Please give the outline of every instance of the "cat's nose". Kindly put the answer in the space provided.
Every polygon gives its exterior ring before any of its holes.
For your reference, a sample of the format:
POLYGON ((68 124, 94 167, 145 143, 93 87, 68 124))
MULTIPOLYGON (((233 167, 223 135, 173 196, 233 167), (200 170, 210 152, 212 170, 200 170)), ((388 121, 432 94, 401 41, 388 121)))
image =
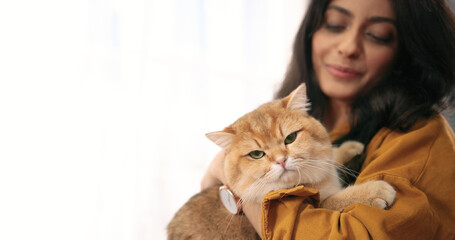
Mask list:
POLYGON ((279 164, 284 168, 285 168, 286 164, 286 162, 287 158, 285 157, 279 157, 276 159, 276 163, 279 164))

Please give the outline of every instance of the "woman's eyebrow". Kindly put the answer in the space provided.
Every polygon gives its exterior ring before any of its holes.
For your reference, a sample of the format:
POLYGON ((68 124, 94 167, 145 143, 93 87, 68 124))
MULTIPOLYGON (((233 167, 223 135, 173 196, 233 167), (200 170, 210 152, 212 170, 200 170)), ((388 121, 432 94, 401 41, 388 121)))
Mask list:
MULTIPOLYGON (((374 22, 372 23, 381 22, 387 22, 391 23, 395 25, 396 23, 396 21, 392 18, 379 16, 375 16, 368 19, 368 22, 374 22)), ((350 17, 354 17, 354 15, 348 10, 342 7, 336 5, 332 5, 328 7, 327 10, 334 10, 339 12, 350 17)))
POLYGON ((353 14, 346 9, 338 6, 336 5, 332 5, 328 7, 327 10, 335 10, 350 17, 353 17, 353 14))
POLYGON ((380 22, 388 22, 394 25, 396 25, 396 21, 394 19, 386 17, 374 16, 376 17, 372 17, 368 19, 368 22, 375 22, 373 23, 380 22))

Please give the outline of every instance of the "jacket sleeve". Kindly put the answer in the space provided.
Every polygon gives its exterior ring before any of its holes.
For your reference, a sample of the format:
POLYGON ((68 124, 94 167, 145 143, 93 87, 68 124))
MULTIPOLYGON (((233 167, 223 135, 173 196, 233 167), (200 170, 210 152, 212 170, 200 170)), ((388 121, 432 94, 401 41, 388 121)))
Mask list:
POLYGON ((301 186, 287 191, 281 190, 267 194, 262 205, 261 227, 263 239, 381 239, 433 239, 439 225, 439 219, 432 211, 425 194, 418 189, 412 186, 408 180, 400 177, 383 175, 375 178, 384 180, 392 184, 397 192, 397 200, 391 208, 386 210, 360 204, 355 204, 340 212, 319 208, 317 208, 319 196, 316 190, 301 186))
POLYGON ((452 204, 455 197, 455 160, 455 136, 441 116, 427 122, 419 123, 407 133, 396 132, 385 129, 381 130, 370 142, 366 151, 366 157, 363 168, 355 184, 373 180, 383 180, 391 184, 396 191, 396 201, 390 208, 385 210, 370 206, 359 204, 355 204, 348 207, 341 212, 318 208, 318 191, 301 186, 290 190, 279 190, 266 195, 262 204, 261 227, 263 239, 416 239, 455 239, 453 228, 453 221, 455 217, 455 209, 452 204))

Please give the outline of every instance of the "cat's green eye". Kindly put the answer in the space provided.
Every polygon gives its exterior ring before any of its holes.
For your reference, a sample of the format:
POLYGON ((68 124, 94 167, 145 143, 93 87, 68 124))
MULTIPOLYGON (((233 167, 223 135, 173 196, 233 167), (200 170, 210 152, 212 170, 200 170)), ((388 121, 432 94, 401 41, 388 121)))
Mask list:
POLYGON ((259 159, 263 157, 265 154, 265 152, 257 150, 251 152, 250 151, 249 156, 255 159, 259 159))
POLYGON ((291 143, 295 141, 297 134, 296 132, 293 133, 287 136, 284 142, 286 145, 291 143))

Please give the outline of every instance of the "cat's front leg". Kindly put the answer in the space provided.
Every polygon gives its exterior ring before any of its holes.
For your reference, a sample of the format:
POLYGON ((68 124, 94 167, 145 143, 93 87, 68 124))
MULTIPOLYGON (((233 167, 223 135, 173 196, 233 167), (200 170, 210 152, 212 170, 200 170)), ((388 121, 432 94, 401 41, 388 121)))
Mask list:
POLYGON ((343 164, 351 160, 357 155, 361 154, 364 149, 364 144, 361 143, 357 141, 347 141, 343 143, 338 147, 332 147, 333 155, 336 163, 343 164))
POLYGON ((321 206, 324 208, 334 210, 341 211, 352 204, 359 203, 376 207, 384 209, 390 206, 395 202, 396 192, 392 186, 388 183, 384 181, 380 180, 373 180, 375 181, 370 181, 357 185, 353 185, 346 188, 337 193, 330 196, 321 203, 321 206))

